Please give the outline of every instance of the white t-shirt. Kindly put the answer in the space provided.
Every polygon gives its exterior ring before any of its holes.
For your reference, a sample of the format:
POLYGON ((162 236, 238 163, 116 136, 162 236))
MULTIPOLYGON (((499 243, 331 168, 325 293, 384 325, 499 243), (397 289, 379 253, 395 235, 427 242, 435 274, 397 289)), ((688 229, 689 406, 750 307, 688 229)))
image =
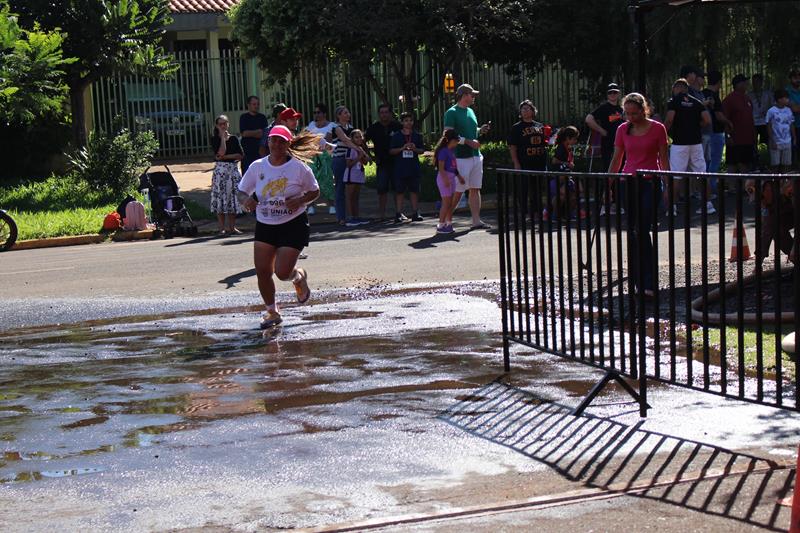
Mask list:
POLYGON ((304 163, 294 158, 290 158, 287 162, 280 166, 273 166, 269 161, 269 156, 254 161, 248 168, 238 186, 239 190, 249 195, 255 193, 258 200, 258 205, 256 209, 256 217, 258 221, 265 224, 276 225, 285 223, 305 212, 305 205, 295 210, 290 210, 286 207, 285 200, 292 197, 299 196, 307 192, 319 190, 319 186, 310 168, 304 163))
POLYGON ((791 134, 791 125, 794 121, 794 117, 793 113, 789 107, 780 108, 773 106, 767 111, 766 120, 772 132, 774 142, 778 145, 791 145, 792 141, 791 134))
POLYGON ((336 125, 334 122, 329 122, 324 126, 319 128, 314 120, 307 125, 306 129, 312 133, 322 135, 324 138, 327 134, 332 132, 336 125))
MULTIPOLYGON (((322 137, 320 141, 320 150, 326 150, 330 144, 325 137, 330 133, 332 133, 336 126, 335 122, 328 122, 326 126, 322 127, 318 127, 315 121, 311 121, 306 128, 310 133, 321 135, 322 137)), ((335 145, 331 145, 331 149, 336 146, 335 145)))

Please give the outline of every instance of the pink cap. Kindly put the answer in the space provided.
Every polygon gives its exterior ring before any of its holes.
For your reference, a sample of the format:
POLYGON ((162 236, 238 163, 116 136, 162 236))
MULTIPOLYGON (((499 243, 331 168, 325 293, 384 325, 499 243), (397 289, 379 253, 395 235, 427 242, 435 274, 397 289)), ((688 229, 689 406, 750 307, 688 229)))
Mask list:
POLYGON ((271 128, 269 133, 269 137, 275 136, 283 139, 289 143, 293 138, 291 131, 285 126, 281 125, 276 125, 271 128))

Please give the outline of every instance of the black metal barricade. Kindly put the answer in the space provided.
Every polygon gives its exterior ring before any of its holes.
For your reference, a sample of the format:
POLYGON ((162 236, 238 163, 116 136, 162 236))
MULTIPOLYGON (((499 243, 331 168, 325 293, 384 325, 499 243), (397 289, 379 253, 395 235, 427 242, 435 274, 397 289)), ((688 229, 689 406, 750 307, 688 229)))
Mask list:
POLYGON ((620 382, 639 404, 642 417, 647 410, 647 380, 656 380, 737 399, 800 410, 796 389, 800 380, 796 360, 783 352, 783 336, 800 331, 800 313, 794 313, 800 298, 800 269, 794 269, 800 225, 800 201, 792 192, 800 183, 800 176, 776 175, 687 174, 640 172, 636 176, 498 170, 498 223, 505 368, 510 369, 510 341, 602 369, 607 373, 575 411, 579 415, 610 379, 620 382), (756 259, 749 259, 748 234, 754 239, 756 259), (624 378, 636 380, 636 389, 624 378))

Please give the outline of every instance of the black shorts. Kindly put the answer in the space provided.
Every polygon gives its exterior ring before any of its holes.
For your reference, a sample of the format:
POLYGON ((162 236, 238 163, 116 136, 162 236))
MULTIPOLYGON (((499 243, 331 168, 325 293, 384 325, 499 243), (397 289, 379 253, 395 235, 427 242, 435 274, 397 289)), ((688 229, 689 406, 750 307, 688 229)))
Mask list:
POLYGON ((301 251, 305 247, 309 245, 310 227, 308 218, 305 212, 295 218, 282 224, 273 225, 257 222, 255 233, 255 241, 262 242, 273 246, 277 248, 286 247, 290 247, 301 251))
POLYGON ((402 194, 406 192, 416 193, 420 192, 420 175, 412 176, 403 176, 395 173, 394 178, 394 189, 397 194, 402 194))
POLYGON ((752 165, 754 162, 754 145, 729 145, 726 146, 726 164, 729 165, 735 164, 748 165, 752 165))

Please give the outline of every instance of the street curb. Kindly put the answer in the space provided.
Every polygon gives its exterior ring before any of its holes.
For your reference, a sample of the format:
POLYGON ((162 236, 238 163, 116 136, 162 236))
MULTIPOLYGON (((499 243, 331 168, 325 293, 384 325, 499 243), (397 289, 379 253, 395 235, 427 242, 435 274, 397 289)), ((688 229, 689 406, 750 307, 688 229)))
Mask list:
POLYGON ((106 240, 107 236, 100 234, 94 234, 90 235, 84 235, 36 239, 25 240, 16 242, 11 249, 12 251, 17 250, 33 249, 53 247, 70 246, 88 244, 97 244, 106 240))
MULTIPOLYGON (((109 239, 109 234, 91 234, 87 235, 70 236, 17 241, 9 251, 80 245, 101 243, 109 239)), ((111 234, 110 239, 115 242, 124 242, 136 240, 152 240, 154 230, 143 230, 141 231, 122 231, 111 234)), ((490 200, 482 203, 482 209, 496 209, 496 201, 490 200)), ((213 235, 217 231, 201 230, 198 235, 213 235)), ((458 208, 455 213, 469 213, 469 208, 458 208)), ((329 222, 321 220, 316 224, 336 224, 335 218, 329 222)), ((198 227, 206 222, 213 221, 194 221, 198 227)), ((431 216, 436 215, 432 211, 431 216)))

